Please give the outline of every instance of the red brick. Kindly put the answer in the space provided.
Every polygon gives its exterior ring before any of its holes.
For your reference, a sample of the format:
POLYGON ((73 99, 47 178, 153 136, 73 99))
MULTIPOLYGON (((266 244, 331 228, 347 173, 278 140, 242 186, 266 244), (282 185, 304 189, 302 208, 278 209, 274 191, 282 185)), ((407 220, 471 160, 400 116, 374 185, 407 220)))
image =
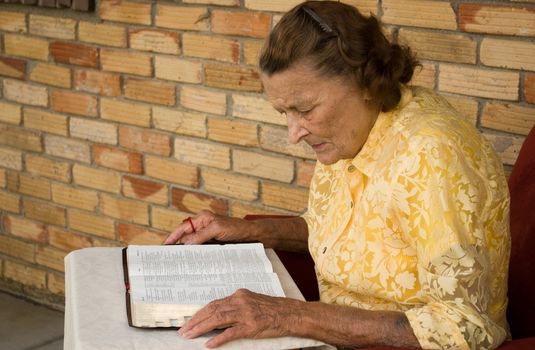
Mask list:
POLYGON ((123 195, 130 198, 139 199, 147 202, 165 205, 168 205, 168 190, 166 185, 156 182, 136 177, 127 175, 123 176, 122 191, 123 195))
POLYGON ((143 174, 143 159, 142 154, 138 153, 125 151, 114 147, 111 147, 98 144, 94 144, 92 148, 92 152, 95 164, 117 170, 138 174, 143 174))
POLYGON ((3 40, 4 42, 4 52, 8 55, 13 56, 17 56, 44 61, 48 61, 49 51, 49 42, 46 40, 36 38, 24 35, 16 35, 4 34, 3 40))
POLYGON ((116 193, 120 193, 120 175, 116 172, 98 168, 93 168, 75 164, 72 171, 75 183, 79 185, 103 191, 116 193))
POLYGON ((384 23, 415 27, 421 27, 443 29, 453 30, 457 29, 456 17, 453 9, 453 5, 448 1, 420 0, 406 0, 402 1, 396 0, 383 0, 381 4, 383 14, 381 19, 384 23))
POLYGON ((169 182, 173 184, 179 184, 193 188, 199 188, 199 179, 197 166, 181 163, 165 158, 146 156, 145 164, 146 168, 145 169, 147 176, 169 182))
POLYGON ((3 226, 6 232, 19 237, 35 241, 41 243, 48 243, 48 232, 46 226, 40 223, 23 218, 18 217, 9 215, 5 215, 3 222, 3 226))
POLYGON ((70 122, 70 136, 74 138, 79 138, 98 143, 104 143, 113 145, 117 145, 117 125, 105 121, 93 120, 86 118, 75 118, 71 117, 70 122))
POLYGON ((296 188, 285 185, 275 184, 277 183, 262 182, 262 201, 265 205, 300 213, 305 211, 307 207, 308 195, 308 190, 301 188, 296 188), (284 192, 284 196, 280 194, 284 192))
POLYGON ((459 26, 462 31, 508 35, 529 36, 535 36, 535 12, 532 8, 511 6, 505 6, 482 4, 472 4, 468 3, 459 5, 459 26))
POLYGON ((43 266, 59 271, 64 272, 64 259, 67 254, 67 252, 46 246, 39 245, 37 246, 36 255, 35 254, 37 264, 43 266))
POLYGON ((171 232, 175 230, 177 226, 179 226, 183 220, 191 215, 191 214, 179 211, 175 209, 169 209, 161 207, 156 206, 152 206, 151 215, 151 225, 153 228, 161 230, 165 232, 171 232))
POLYGON ((97 97, 69 91, 53 91, 51 94, 51 102, 52 110, 59 112, 93 117, 97 117, 97 97))
POLYGON ((240 56, 240 44, 238 40, 230 39, 223 37, 211 35, 203 35, 191 33, 185 33, 183 36, 183 43, 182 43, 184 55, 187 56, 197 57, 234 63, 238 63, 240 56))
POLYGON ((274 209, 272 208, 261 207, 247 203, 243 203, 238 201, 234 201, 231 205, 231 216, 234 217, 242 218, 247 215, 253 214, 262 215, 289 215, 294 214, 287 211, 274 209))
POLYGON ((0 30, 4 31, 19 32, 19 33, 26 32, 26 19, 25 21, 26 13, 8 12, 4 12, 3 10, 0 14, 0 30))
POLYGON ((11 192, 19 192, 20 186, 20 179, 19 172, 14 170, 7 170, 7 179, 6 181, 7 185, 7 189, 11 192))
POLYGON ((78 130, 83 128, 77 126, 76 119, 72 118, 71 121, 71 138, 51 135, 45 135, 45 139, 44 142, 46 153, 55 157, 59 157, 86 163, 90 163, 91 160, 90 155, 90 148, 89 143, 72 138, 82 136, 78 130))
POLYGON ((530 103, 535 103, 535 73, 528 73, 525 75, 524 88, 524 92, 525 100, 530 103))
POLYGON ((180 161, 200 165, 204 165, 210 167, 214 167, 222 169, 230 169, 231 165, 230 156, 230 148, 225 145, 218 144, 218 143, 199 141, 191 139, 180 138, 176 138, 174 144, 174 157, 180 161))
POLYGON ((133 49, 161 53, 174 54, 178 54, 180 51, 179 33, 175 32, 159 30, 137 29, 129 29, 129 46, 133 49))
POLYGON ((61 249, 65 251, 70 251, 83 248, 92 247, 92 238, 77 234, 67 230, 51 226, 48 228, 49 238, 49 242, 51 246, 61 249))
POLYGON ((498 102, 487 102, 481 115, 480 120, 481 127, 504 131, 508 133, 513 133, 527 135, 535 124, 535 108, 528 108, 522 105, 497 103, 498 102))
POLYGON ((47 289, 52 293, 58 295, 64 296, 65 294, 65 279, 63 274, 56 273, 52 272, 48 272, 47 275, 47 289))
POLYGON ((253 68, 215 64, 205 64, 205 77, 206 85, 209 86, 219 88, 255 92, 262 92, 262 86, 257 69, 253 68))
POLYGON ((251 37, 262 38, 266 37, 270 30, 272 16, 270 14, 259 12, 232 11, 214 10, 212 12, 212 31, 216 33, 236 35, 251 37))
POLYGON ((244 50, 243 48, 244 54, 243 53, 244 59, 244 63, 248 65, 257 65, 259 60, 260 53, 263 46, 263 40, 248 40, 243 43, 244 50))
POLYGON ((55 62, 62 63, 85 66, 94 68, 98 68, 98 51, 96 48, 84 45, 58 41, 50 43, 50 50, 55 62))
POLYGON ((154 62, 156 78, 181 82, 194 83, 202 83, 202 63, 197 61, 187 60, 170 56, 156 56, 154 62))
POLYGON ((7 149, 9 148, 0 147, 0 167, 2 167, 17 170, 22 170, 22 151, 7 149))
POLYGON ((117 229, 120 241, 126 244, 133 244, 160 245, 164 240, 166 236, 165 234, 160 234, 143 227, 141 227, 129 224, 120 223, 117 225, 117 229))
POLYGON ((33 263, 35 260, 35 245, 32 243, 23 241, 3 234, 4 235, 0 235, 0 253, 14 257, 29 262, 33 263))
POLYGON ((53 183, 51 187, 52 193, 52 200, 56 203, 66 207, 72 207, 86 210, 91 211, 95 211, 98 205, 98 192, 90 190, 82 189, 78 187, 73 187, 66 185, 53 183))
POLYGON ((149 207, 147 203, 128 199, 113 197, 103 193, 100 198, 100 212, 105 215, 114 218, 139 224, 144 225, 149 225, 149 207))
POLYGON ((6 170, 1 168, 0 169, 0 188, 5 188, 6 184, 6 170))
POLYGON ((4 211, 18 214, 19 212, 20 214, 20 195, 8 192, 2 191, 0 191, 0 211, 4 211))
POLYGON ((25 74, 26 70, 26 61, 18 59, 11 58, 5 57, 0 57, 0 75, 20 79, 24 79, 25 74))
POLYGON ((38 63, 32 68, 30 75, 30 80, 43 84, 50 85, 57 87, 71 89, 71 70, 67 68, 52 64, 38 63))
POLYGON ((75 34, 77 21, 72 19, 53 16, 42 16, 34 14, 30 14, 29 19, 29 33, 38 36, 42 36, 59 39, 70 40, 75 40, 75 34))
POLYGON ((220 91, 215 91, 197 87, 184 85, 181 89, 180 98, 180 103, 184 108, 215 114, 225 115, 227 106, 226 99, 226 94, 220 91))
POLYGON ((126 80, 124 88, 126 97, 132 99, 157 104, 171 106, 176 103, 176 95, 175 84, 171 83, 168 83, 152 80, 130 78, 126 80))
POLYGON ((25 157, 26 170, 30 173, 47 178, 63 182, 70 182, 71 178, 71 174, 70 165, 68 162, 63 162, 57 161, 42 157, 30 154, 26 154, 25 157))
POLYGON ((111 21, 123 22, 135 24, 140 24, 151 25, 151 3, 120 0, 101 0, 99 6, 100 13, 99 11, 100 18, 111 21))
POLYGON ((181 211, 187 212, 196 213, 202 210, 210 210, 217 214, 226 215, 228 211, 228 201, 204 194, 185 190, 177 188, 172 188, 172 206, 181 211))
POLYGON ((39 289, 44 289, 46 285, 46 272, 42 270, 38 269, 25 265, 10 261, 5 261, 4 266, 4 277, 8 279, 13 280, 24 285, 30 286, 39 289))
POLYGON ((305 187, 309 187, 311 180, 312 179, 315 167, 315 163, 304 162, 300 162, 299 164, 298 162, 297 175, 297 185, 305 187))
MULTIPOLYGON (((5 123, 16 125, 20 125, 22 119, 21 116, 21 111, 22 109, 20 105, 0 101, 0 122, 5 123)), ((25 122, 26 124, 26 119, 25 122)))
MULTIPOLYGON (((70 209, 68 212, 69 225, 70 229, 110 239, 115 239, 115 231, 114 222, 112 219, 84 211, 70 209)), ((93 243, 96 247, 98 241, 94 239, 93 243)))
POLYGON ((129 124, 150 128, 151 114, 151 109, 148 105, 115 99, 101 98, 100 101, 100 116, 102 119, 109 120, 123 124, 129 124))
POLYGON ((12 126, 7 126, 0 124, 0 144, 7 145, 20 150, 26 150, 38 152, 42 152, 43 149, 41 139, 41 133, 23 128, 16 127, 12 126))
POLYGON ((98 94, 106 96, 118 96, 121 94, 120 75, 90 70, 76 70, 74 76, 74 86, 76 90, 98 94))
POLYGON ((25 82, 20 81, 11 79, 3 79, 3 97, 8 100, 9 100, 23 104, 27 104, 37 106, 48 107, 48 90, 44 87, 29 84, 25 82))
POLYGON ((151 76, 152 70, 151 55, 134 51, 105 49, 101 48, 100 55, 102 70, 145 76, 151 76))
POLYGON ((78 27, 78 37, 79 41, 87 42, 107 46, 122 47, 126 47, 126 28, 122 26, 104 24, 82 21, 80 21, 78 27))
POLYGON ((66 220, 66 211, 64 208, 54 205, 50 204, 50 202, 44 201, 28 198, 24 198, 23 201, 24 212, 27 217, 41 222, 59 226, 65 226, 66 220))
POLYGON ((124 147, 138 151, 142 153, 149 153, 158 155, 169 156, 171 152, 171 140, 169 136, 159 133, 142 129, 121 126, 119 129, 119 144, 124 147))
POLYGON ((183 30, 199 30, 203 31, 209 29, 209 17, 208 8, 204 7, 179 6, 158 4, 156 10, 155 22, 156 26, 161 27, 183 30))
POLYGON ((25 173, 21 173, 19 177, 19 185, 18 192, 31 196, 47 200, 51 200, 51 181, 47 179, 40 177, 36 177, 29 175, 25 173))
POLYGON ((219 6, 239 6, 240 4, 240 0, 183 0, 183 3, 196 4, 209 4, 219 6))

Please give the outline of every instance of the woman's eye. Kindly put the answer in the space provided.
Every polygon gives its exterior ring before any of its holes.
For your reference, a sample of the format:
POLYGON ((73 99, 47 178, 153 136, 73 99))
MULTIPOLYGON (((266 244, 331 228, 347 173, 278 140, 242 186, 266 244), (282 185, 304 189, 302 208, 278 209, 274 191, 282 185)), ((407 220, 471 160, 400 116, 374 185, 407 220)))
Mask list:
POLYGON ((313 109, 311 108, 309 109, 305 109, 296 111, 302 116, 305 116, 309 114, 313 109))

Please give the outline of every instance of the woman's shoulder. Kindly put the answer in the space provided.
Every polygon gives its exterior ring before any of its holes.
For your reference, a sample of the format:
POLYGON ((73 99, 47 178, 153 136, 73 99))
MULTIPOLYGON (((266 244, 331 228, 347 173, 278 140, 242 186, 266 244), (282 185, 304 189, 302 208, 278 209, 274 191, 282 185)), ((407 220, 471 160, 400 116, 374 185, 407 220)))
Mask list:
POLYGON ((455 143, 460 142, 466 143, 475 142, 475 147, 479 144, 481 136, 476 128, 457 111, 444 97, 429 89, 417 86, 406 87, 411 90, 412 96, 409 102, 395 114, 393 125, 395 129, 403 135, 403 138, 415 141, 438 143, 439 142, 455 143))

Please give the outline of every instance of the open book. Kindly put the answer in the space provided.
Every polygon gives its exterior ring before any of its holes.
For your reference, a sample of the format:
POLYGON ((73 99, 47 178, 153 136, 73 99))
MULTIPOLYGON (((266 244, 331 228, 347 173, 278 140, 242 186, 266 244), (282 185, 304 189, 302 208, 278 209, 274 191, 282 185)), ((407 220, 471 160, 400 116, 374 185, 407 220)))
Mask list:
POLYGON ((240 288, 245 288, 255 292, 275 296, 284 296, 284 292, 261 243, 236 244, 145 246, 129 246, 123 250, 123 262, 126 288, 127 310, 130 327, 180 327, 196 312, 212 300, 219 299, 230 295, 240 288))

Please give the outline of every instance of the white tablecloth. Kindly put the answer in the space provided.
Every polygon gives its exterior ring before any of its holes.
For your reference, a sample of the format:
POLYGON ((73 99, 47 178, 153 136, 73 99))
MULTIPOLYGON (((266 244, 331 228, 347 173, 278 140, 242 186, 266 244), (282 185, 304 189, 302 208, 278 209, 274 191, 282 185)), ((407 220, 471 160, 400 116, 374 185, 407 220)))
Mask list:
MULTIPOLYGON (((125 290, 123 275, 121 248, 88 248, 71 252, 65 259, 65 284, 66 293, 64 350, 103 350, 126 349, 153 350, 205 349, 204 344, 211 336, 207 335, 191 340, 181 338, 174 329, 141 329, 128 326, 126 313, 125 290)), ((244 339, 225 344, 219 349, 291 349, 308 347, 326 349, 333 348, 315 340, 290 337, 254 340, 244 339)), ((273 265, 274 270, 279 276, 284 291, 287 297, 303 300, 301 293, 273 250, 267 248, 266 252, 273 265)))

